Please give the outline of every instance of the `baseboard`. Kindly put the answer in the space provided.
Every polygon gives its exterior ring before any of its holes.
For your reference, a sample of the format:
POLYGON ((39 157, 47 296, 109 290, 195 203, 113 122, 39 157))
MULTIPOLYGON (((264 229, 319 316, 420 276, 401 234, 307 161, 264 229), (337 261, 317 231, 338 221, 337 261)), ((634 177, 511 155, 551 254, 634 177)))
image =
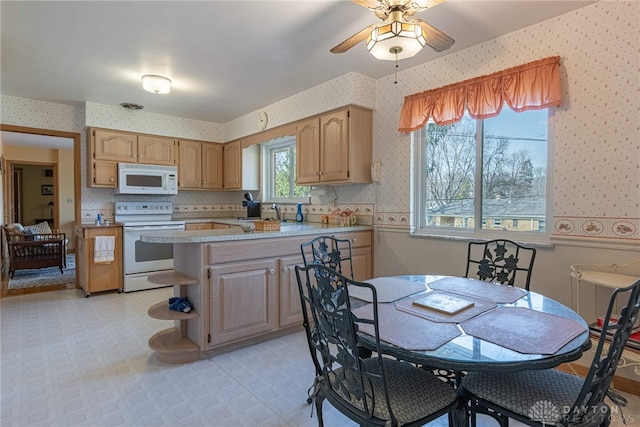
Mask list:
MULTIPOLYGON (((613 387, 615 390, 638 396, 640 396, 640 382, 619 376, 614 376, 613 387)), ((574 374, 585 377, 589 369, 589 368, 573 362, 569 362, 561 365, 556 368, 561 371, 574 374)))

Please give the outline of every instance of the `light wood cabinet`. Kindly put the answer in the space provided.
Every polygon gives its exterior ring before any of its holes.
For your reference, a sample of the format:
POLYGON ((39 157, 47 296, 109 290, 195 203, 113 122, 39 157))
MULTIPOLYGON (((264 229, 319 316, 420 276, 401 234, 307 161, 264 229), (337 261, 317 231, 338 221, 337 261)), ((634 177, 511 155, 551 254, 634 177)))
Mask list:
POLYGON ((242 149, 240 140, 225 144, 223 149, 224 157, 224 174, 223 185, 225 189, 242 189, 242 185, 241 181, 242 175, 242 155, 241 151, 242 149))
POLYGON ((176 165, 176 140, 172 138, 149 135, 138 135, 138 141, 137 150, 138 154, 137 158, 137 162, 143 164, 148 164, 167 165, 172 166, 176 165))
POLYGON ((176 144, 173 138, 96 128, 87 128, 88 149, 87 153, 88 157, 87 168, 88 173, 87 184, 90 187, 116 188, 118 184, 117 167, 117 162, 166 165, 176 165, 176 144))
POLYGON ((221 144, 197 141, 181 140, 178 143, 178 187, 182 189, 223 189, 223 147, 221 144))
MULTIPOLYGON (((212 313, 209 329, 208 349, 212 350, 284 331, 302 325, 302 314, 295 270, 295 265, 304 265, 300 251, 300 244, 314 239, 315 235, 297 237, 223 242, 207 245, 206 253, 211 273, 210 313, 212 313)), ((372 278, 372 231, 357 231, 350 233, 335 233, 334 237, 351 240, 352 246, 352 258, 355 280, 364 280, 372 278)), ((351 274, 347 267, 345 274, 351 274)))
POLYGON ((302 324, 302 311, 296 275, 295 271, 295 267, 304 265, 303 260, 301 255, 285 257, 279 259, 278 266, 280 270, 280 289, 279 326, 283 327, 302 324))
POLYGON ((260 160, 260 148, 258 144, 251 145, 243 148, 241 139, 232 142, 224 144, 223 155, 224 153, 224 171, 223 188, 229 190, 259 190, 260 160))
POLYGON ((78 283, 85 293, 88 298, 91 293, 112 290, 122 290, 123 286, 123 267, 122 248, 123 242, 122 227, 118 226, 75 226, 75 233, 77 240, 77 267, 78 283), (115 238, 114 261, 107 263, 98 263, 94 262, 94 256, 95 238, 99 236, 112 236, 115 238))
POLYGON ((370 169, 372 161, 372 111, 352 106, 346 108, 323 114, 317 117, 302 121, 298 125, 296 131, 296 176, 298 185, 353 183, 372 183, 370 169))
POLYGON ((278 325, 278 296, 277 287, 276 264, 274 260, 259 260, 249 263, 236 263, 212 267, 210 311, 211 315, 210 328, 210 343, 212 347, 274 330, 278 325))
POLYGON ((103 129, 89 129, 89 136, 93 153, 93 160, 108 160, 118 162, 122 162, 137 163, 137 134, 128 132, 103 129))

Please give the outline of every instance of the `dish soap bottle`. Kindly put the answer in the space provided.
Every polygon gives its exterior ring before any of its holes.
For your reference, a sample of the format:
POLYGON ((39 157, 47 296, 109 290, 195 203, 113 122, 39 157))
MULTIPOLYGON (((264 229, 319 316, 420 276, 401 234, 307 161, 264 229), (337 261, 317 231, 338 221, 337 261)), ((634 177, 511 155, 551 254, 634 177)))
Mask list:
POLYGON ((297 207, 296 220, 297 223, 303 222, 304 218, 302 211, 302 203, 297 203, 297 207))

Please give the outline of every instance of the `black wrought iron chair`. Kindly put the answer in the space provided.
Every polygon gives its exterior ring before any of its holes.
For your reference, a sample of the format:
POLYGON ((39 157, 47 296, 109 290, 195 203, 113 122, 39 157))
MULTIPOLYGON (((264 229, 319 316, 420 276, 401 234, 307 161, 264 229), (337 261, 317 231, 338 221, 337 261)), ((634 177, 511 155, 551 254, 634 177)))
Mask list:
POLYGON ((300 246, 305 267, 311 263, 324 265, 348 277, 354 279, 351 242, 346 239, 339 239, 329 236, 319 236, 300 246))
MULTIPOLYGON (((324 235, 319 236, 308 242, 301 244, 301 251, 305 267, 311 264, 318 264, 326 266, 340 273, 343 273, 343 263, 348 271, 348 275, 353 279, 352 253, 351 242, 346 239, 338 239, 334 237, 324 235)), ((307 313, 303 309, 303 324, 308 340, 313 332, 307 313)), ((316 368, 316 375, 320 374, 320 366, 314 349, 310 346, 310 351, 312 359, 316 368)), ((360 348, 361 355, 368 358, 371 354, 371 351, 365 348, 360 348)), ((312 403, 312 398, 308 397, 307 403, 312 403)))
POLYGON ((458 390, 459 395, 470 402, 472 425, 475 418, 474 412, 486 413, 497 419, 501 426, 508 426, 509 417, 530 426, 609 426, 610 408, 603 400, 607 395, 616 401, 609 388, 625 345, 637 321, 640 304, 640 280, 628 287, 615 289, 612 294, 605 319, 611 319, 616 304, 626 303, 616 323, 606 320, 601 333, 591 366, 585 378, 580 377, 553 369, 515 372, 501 374, 485 372, 470 372, 464 378, 458 390), (609 349, 604 349, 607 341, 609 349))
POLYGON ((485 242, 470 242, 468 246, 467 266, 464 277, 496 282, 501 284, 522 287, 529 291, 531 275, 537 249, 523 246, 510 240, 498 239, 485 242))
POLYGON ((313 361, 321 364, 317 375, 313 397, 317 413, 319 426, 323 426, 322 405, 325 398, 339 411, 360 425, 375 426, 408 426, 421 425, 448 413, 451 421, 460 411, 456 412, 456 395, 452 388, 428 372, 415 367, 411 364, 383 357, 380 351, 376 290, 371 284, 353 281, 332 269, 319 264, 311 264, 306 267, 295 267, 303 312, 309 312, 316 327, 308 338, 310 347, 321 356, 313 361), (352 311, 348 287, 360 287, 369 289, 372 294, 373 314, 370 318, 359 318, 352 311), (362 358, 359 354, 358 325, 371 324, 375 333, 376 352, 369 358, 362 358))

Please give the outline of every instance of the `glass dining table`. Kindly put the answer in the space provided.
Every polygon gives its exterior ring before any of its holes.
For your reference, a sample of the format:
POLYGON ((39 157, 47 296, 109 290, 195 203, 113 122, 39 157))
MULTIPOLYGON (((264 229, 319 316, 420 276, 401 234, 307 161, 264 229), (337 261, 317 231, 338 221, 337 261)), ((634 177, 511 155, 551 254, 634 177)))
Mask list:
MULTIPOLYGON (((366 281, 376 287, 378 302, 379 334, 383 352, 406 361, 439 369, 458 371, 512 371, 553 368, 563 363, 579 359, 591 346, 588 324, 575 312, 566 306, 550 298, 532 291, 460 277, 425 275, 407 275, 377 278, 366 281)), ((369 316, 373 312, 370 294, 360 293, 361 289, 353 287, 349 291, 355 316, 369 316)), ((360 336, 363 346, 373 348, 373 329, 360 328, 360 336)))

